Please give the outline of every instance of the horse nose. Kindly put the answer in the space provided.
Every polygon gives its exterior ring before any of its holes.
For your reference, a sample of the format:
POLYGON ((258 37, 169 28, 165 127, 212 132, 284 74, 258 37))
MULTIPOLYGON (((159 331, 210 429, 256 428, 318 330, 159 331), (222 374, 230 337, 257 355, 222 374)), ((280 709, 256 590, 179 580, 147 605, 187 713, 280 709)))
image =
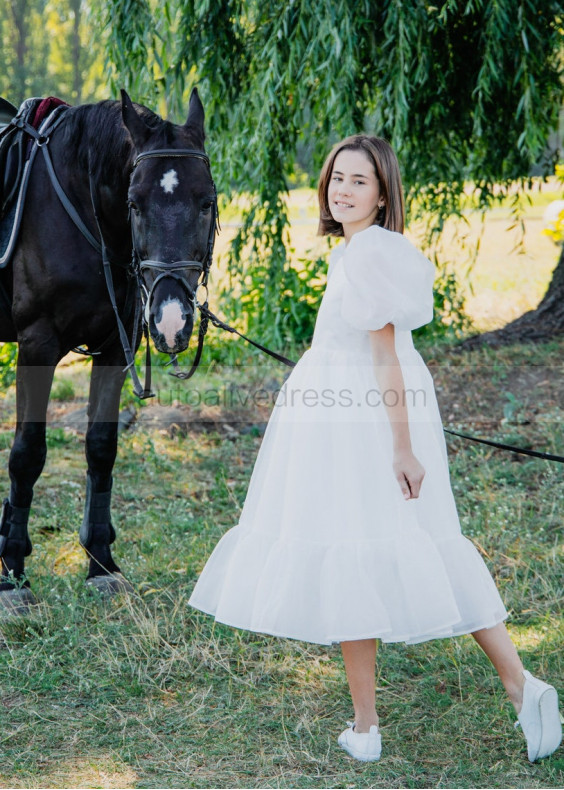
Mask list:
POLYGON ((177 337, 182 334, 187 325, 186 315, 182 305, 178 299, 171 299, 160 306, 160 316, 155 319, 155 327, 160 338, 164 339, 165 348, 158 348, 162 344, 155 340, 158 349, 170 353, 175 353, 184 349, 179 349, 177 337))

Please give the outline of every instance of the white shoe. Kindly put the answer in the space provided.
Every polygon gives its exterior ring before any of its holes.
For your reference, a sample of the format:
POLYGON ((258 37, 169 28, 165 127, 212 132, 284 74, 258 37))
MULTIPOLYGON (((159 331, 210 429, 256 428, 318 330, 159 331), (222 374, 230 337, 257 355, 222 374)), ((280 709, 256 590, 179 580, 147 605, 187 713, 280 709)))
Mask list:
POLYGON ((523 703, 515 726, 520 726, 527 741, 528 753, 528 760, 532 762, 552 754, 560 745, 562 738, 562 729, 558 707, 558 696, 554 687, 532 676, 530 672, 524 670, 525 683, 523 690, 523 703))
POLYGON ((377 725, 372 725, 368 733, 357 733, 354 729, 355 723, 348 722, 349 727, 341 733, 338 739, 338 744, 352 757, 360 761, 376 761, 380 758, 381 752, 381 737, 377 725))

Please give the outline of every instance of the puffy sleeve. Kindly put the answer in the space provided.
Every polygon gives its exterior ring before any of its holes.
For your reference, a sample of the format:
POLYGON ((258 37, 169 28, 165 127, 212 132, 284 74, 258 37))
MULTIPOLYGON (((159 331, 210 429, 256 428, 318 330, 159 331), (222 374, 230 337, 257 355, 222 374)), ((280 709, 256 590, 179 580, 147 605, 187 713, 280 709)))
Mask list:
POLYGON ((341 312, 343 319, 358 330, 377 330, 392 322, 397 329, 412 330, 430 322, 433 317, 433 282, 436 268, 403 234, 386 230, 377 226, 371 227, 354 235, 346 248, 343 261, 345 281, 341 312))

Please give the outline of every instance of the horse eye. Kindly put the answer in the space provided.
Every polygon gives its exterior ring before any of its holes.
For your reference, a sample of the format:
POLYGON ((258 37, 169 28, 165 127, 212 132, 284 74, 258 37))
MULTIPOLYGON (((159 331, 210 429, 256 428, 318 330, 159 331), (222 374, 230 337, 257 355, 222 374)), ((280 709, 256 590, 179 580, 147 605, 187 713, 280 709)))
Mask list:
POLYGON ((207 212, 212 208, 213 202, 210 200, 204 202, 201 206, 201 211, 202 213, 207 212))
POLYGON ((139 214, 140 210, 138 206, 133 200, 129 200, 128 202, 128 206, 130 210, 137 214, 139 214))

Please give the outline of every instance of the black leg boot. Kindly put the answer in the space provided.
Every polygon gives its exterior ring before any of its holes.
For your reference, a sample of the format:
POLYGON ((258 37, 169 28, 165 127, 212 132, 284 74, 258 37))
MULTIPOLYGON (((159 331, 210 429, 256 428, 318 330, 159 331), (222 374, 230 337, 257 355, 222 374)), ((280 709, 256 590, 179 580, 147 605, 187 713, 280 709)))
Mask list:
POLYGON ((25 577, 25 558, 31 554, 32 546, 28 532, 28 525, 30 508, 21 508, 11 504, 6 498, 3 503, 0 518, 0 553, 1 567, 0 590, 0 618, 26 614, 30 604, 36 603, 28 581, 25 577))

